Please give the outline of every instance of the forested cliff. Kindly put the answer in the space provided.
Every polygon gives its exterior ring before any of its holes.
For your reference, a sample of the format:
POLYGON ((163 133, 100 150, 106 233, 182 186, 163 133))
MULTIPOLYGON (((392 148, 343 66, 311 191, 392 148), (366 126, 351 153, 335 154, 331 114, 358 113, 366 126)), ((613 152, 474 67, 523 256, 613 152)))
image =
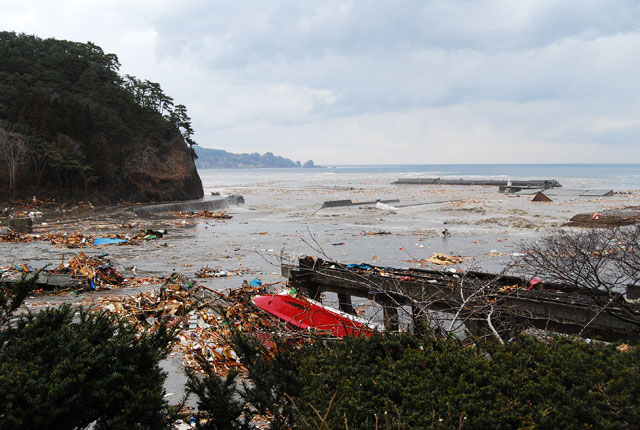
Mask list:
POLYGON ((113 54, 105 54, 101 48, 91 43, 78 43, 0 31, 0 164, 0 200, 32 198, 71 201, 89 200, 95 204, 107 204, 121 201, 142 202, 200 198, 203 194, 202 185, 193 161, 193 132, 185 105, 174 105, 173 99, 163 93, 159 84, 119 74, 119 59, 113 54))

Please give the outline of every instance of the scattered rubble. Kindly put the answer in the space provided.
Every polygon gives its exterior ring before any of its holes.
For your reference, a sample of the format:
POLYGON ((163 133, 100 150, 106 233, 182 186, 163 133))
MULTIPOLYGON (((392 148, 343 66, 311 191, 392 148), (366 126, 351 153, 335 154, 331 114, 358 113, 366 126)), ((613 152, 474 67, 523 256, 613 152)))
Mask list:
POLYGON ((414 263, 419 265, 423 265, 428 263, 441 266, 451 265, 455 264, 459 264, 463 262, 464 258, 460 256, 453 256, 445 254, 440 253, 436 253, 428 258, 419 260, 406 260, 409 262, 414 263))
POLYGON ((203 211, 187 211, 179 212, 180 217, 193 218, 195 217, 200 218, 225 219, 230 219, 233 217, 225 212, 221 211, 203 211))
POLYGON ((276 332, 294 339, 310 338, 307 332, 296 328, 257 308, 252 302, 252 298, 257 295, 274 293, 274 287, 280 283, 251 286, 257 284, 244 281, 241 287, 225 293, 213 290, 189 280, 183 275, 174 273, 166 279, 160 289, 145 291, 133 296, 100 297, 94 309, 118 313, 135 324, 142 330, 157 327, 161 324, 179 328, 174 352, 182 356, 184 365, 197 371, 202 371, 200 360, 205 359, 216 373, 224 375, 232 368, 245 371, 245 367, 239 361, 228 340, 233 330, 252 334, 263 341, 266 346, 272 346, 271 339, 276 332))
POLYGON ((161 238, 166 234, 166 230, 161 230, 157 231, 149 229, 145 229, 136 234, 122 234, 118 233, 106 234, 101 234, 83 233, 78 231, 69 233, 65 232, 54 232, 39 234, 31 234, 14 232, 10 232, 0 235, 0 242, 23 242, 48 241, 57 247, 75 248, 91 246, 99 246, 115 244, 118 245, 139 245, 145 241, 161 238))
POLYGON ((109 288, 122 286, 124 282, 124 278, 115 268, 112 262, 102 257, 91 257, 81 251, 79 254, 71 259, 68 264, 62 263, 56 268, 51 271, 55 273, 67 273, 77 276, 82 276, 86 281, 88 286, 93 290, 100 288, 109 288))
POLYGON ((610 228, 636 224, 640 222, 640 209, 636 208, 629 208, 621 210, 608 210, 600 212, 584 213, 578 214, 572 217, 564 226, 571 227, 595 227, 610 228))
POLYGON ((365 231, 360 234, 365 235, 369 235, 367 236, 376 235, 391 235, 392 233, 387 231, 383 231, 381 230, 376 232, 372 231, 365 231))
MULTIPOLYGON (((58 266, 52 269, 39 271, 37 284, 39 288, 34 295, 77 293, 85 291, 93 291, 127 287, 131 288, 162 283, 163 279, 155 277, 136 277, 126 278, 117 270, 114 264, 103 256, 90 256, 81 252, 67 262, 62 261, 58 266)), ((24 263, 0 268, 0 282, 11 284, 19 281, 24 273, 35 273, 35 269, 24 263)))
POLYGON ((244 273, 241 271, 227 271, 220 269, 211 268, 207 266, 202 268, 195 272, 195 276, 201 278, 221 277, 225 277, 238 276, 244 273))

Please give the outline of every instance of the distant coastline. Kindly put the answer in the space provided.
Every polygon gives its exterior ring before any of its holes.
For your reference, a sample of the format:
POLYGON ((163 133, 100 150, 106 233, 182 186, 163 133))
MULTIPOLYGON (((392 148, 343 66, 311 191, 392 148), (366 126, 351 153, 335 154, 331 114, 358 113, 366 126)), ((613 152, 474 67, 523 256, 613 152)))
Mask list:
POLYGON ((240 154, 228 152, 224 150, 199 147, 194 147, 197 157, 195 162, 198 169, 214 169, 257 168, 312 168, 316 167, 312 159, 303 163, 296 161, 267 152, 263 154, 255 153, 242 153, 240 154))

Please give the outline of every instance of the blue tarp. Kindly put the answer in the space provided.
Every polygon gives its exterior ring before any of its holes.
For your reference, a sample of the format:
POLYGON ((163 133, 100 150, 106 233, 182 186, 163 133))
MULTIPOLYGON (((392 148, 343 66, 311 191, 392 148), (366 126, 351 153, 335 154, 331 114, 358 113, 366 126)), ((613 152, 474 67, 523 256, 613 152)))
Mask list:
POLYGON ((95 238, 94 241, 94 245, 106 245, 111 244, 126 243, 127 241, 126 239, 110 238, 95 238))
POLYGON ((372 269, 373 267, 369 265, 365 264, 349 264, 348 263, 347 268, 351 268, 368 269, 372 269))

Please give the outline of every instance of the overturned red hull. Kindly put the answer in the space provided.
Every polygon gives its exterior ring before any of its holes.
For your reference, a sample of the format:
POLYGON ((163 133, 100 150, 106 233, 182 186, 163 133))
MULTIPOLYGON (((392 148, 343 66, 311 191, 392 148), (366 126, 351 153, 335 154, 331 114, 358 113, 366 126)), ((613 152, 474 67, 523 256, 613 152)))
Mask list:
POLYGON ((369 336, 373 335, 374 329, 346 314, 329 309, 318 303, 303 298, 299 298, 288 295, 279 295, 266 295, 254 297, 253 302, 260 308, 297 327, 304 329, 312 329, 331 332, 338 337, 343 337, 349 335, 358 336, 362 335, 369 336))

